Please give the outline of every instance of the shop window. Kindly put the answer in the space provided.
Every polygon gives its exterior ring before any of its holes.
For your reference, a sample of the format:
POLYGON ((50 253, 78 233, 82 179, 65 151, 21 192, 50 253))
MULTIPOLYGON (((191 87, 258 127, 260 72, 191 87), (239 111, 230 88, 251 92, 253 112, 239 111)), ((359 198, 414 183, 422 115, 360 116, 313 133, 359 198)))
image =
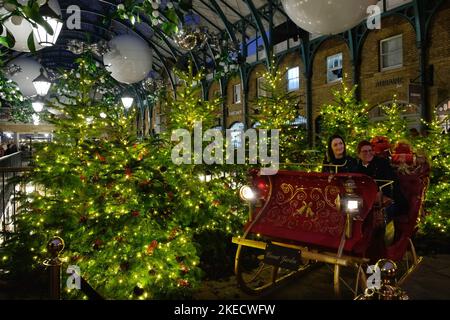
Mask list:
POLYGON ((288 87, 288 91, 293 91, 298 90, 300 86, 299 67, 293 67, 295 68, 290 68, 287 73, 287 79, 288 87))
POLYGON ((402 35, 398 35, 393 37, 382 40, 380 44, 380 60, 381 70, 387 70, 402 67, 403 65, 403 39, 402 35))
POLYGON ((327 83, 331 83, 335 82, 340 81, 342 80, 343 70, 342 63, 343 57, 342 52, 338 54, 334 55, 327 58, 327 83))

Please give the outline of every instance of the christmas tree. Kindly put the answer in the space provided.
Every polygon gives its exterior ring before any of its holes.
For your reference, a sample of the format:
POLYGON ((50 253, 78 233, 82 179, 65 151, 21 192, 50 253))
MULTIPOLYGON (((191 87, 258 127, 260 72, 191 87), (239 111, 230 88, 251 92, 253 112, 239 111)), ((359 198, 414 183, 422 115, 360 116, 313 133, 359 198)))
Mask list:
POLYGON ((252 117, 252 121, 257 124, 258 129, 272 130, 275 129, 279 130, 280 159, 280 163, 284 163, 301 162, 301 155, 307 144, 305 128, 301 126, 301 123, 296 123, 296 119, 300 116, 300 97, 293 92, 287 92, 286 75, 287 70, 278 70, 272 68, 262 75, 263 79, 261 86, 260 90, 265 93, 256 99, 256 107, 255 112, 252 117))
POLYGON ((322 108, 321 113, 323 117, 322 132, 322 150, 326 150, 326 139, 334 133, 342 135, 346 141, 348 150, 351 155, 355 155, 355 148, 358 142, 364 139, 370 139, 375 136, 387 136, 393 148, 398 141, 406 141, 413 147, 413 151, 419 156, 427 158, 432 167, 430 184, 426 194, 424 210, 426 214, 419 224, 419 234, 423 240, 436 239, 436 247, 447 247, 450 240, 447 234, 450 224, 450 194, 447 190, 450 186, 450 138, 448 134, 442 134, 442 125, 445 119, 438 121, 435 115, 435 120, 430 123, 421 120, 424 127, 428 128, 425 134, 413 137, 410 133, 407 121, 404 116, 405 108, 396 102, 396 96, 392 104, 379 106, 385 116, 384 120, 369 123, 368 118, 367 104, 356 100, 354 93, 356 86, 349 90, 344 83, 342 90, 334 92, 335 102, 322 108))
POLYGON ((320 148, 324 153, 327 147, 327 139, 334 134, 339 134, 344 138, 347 148, 347 153, 353 155, 356 151, 356 147, 359 141, 368 138, 368 105, 357 100, 355 96, 356 85, 350 89, 346 86, 345 81, 342 81, 342 90, 333 90, 334 103, 322 106, 320 113, 322 117, 321 128, 321 143, 320 148))
MULTIPOLYGON (((77 68, 63 74, 55 89, 60 98, 49 103, 49 107, 57 111, 58 116, 48 114, 48 121, 56 125, 55 140, 36 151, 34 171, 23 182, 36 185, 35 193, 20 195, 21 213, 18 218, 19 233, 12 236, 6 244, 6 253, 1 260, 6 269, 16 272, 29 272, 28 267, 41 264, 46 254, 45 245, 50 238, 57 235, 65 239, 66 247, 62 255, 63 269, 70 265, 78 266, 83 277, 102 297, 118 299, 145 299, 187 297, 198 285, 202 276, 199 257, 203 246, 195 238, 206 230, 220 230, 229 235, 241 227, 244 215, 234 189, 238 176, 230 175, 223 179, 214 179, 215 172, 223 174, 224 168, 210 168, 204 165, 175 165, 171 159, 172 143, 167 133, 156 139, 139 141, 133 131, 134 111, 126 112, 119 102, 120 87, 99 64, 88 53, 77 60, 77 68), (205 181, 205 175, 211 176, 211 181, 205 181)), ((207 121, 208 110, 213 109, 210 103, 201 101, 197 79, 186 76, 185 81, 179 88, 179 100, 174 100, 169 104, 173 114, 169 122, 174 126, 185 124, 188 131, 191 125, 186 119, 207 121)), ((66 290, 67 297, 82 298, 82 293, 76 290, 66 290)))
POLYGON ((400 104, 397 103, 395 95, 393 104, 383 105, 379 106, 384 116, 387 121, 381 121, 373 123, 369 126, 368 135, 369 137, 382 136, 387 137, 391 142, 395 142, 403 139, 407 139, 409 135, 408 123, 404 116, 403 116, 406 111, 406 108, 400 104))

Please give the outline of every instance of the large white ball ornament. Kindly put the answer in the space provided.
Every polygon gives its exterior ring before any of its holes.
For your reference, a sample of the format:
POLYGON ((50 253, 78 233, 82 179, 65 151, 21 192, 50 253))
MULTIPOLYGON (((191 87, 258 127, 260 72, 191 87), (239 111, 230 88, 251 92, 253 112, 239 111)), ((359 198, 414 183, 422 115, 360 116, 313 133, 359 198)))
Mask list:
MULTIPOLYGON (((11 49, 16 51, 23 52, 30 52, 28 45, 28 39, 30 35, 33 31, 32 25, 25 19, 18 19, 18 17, 12 16, 2 23, 14 37, 15 41, 15 45, 11 49), (20 23, 16 23, 20 21, 20 23)), ((61 17, 61 11, 60 6, 57 0, 49 0, 48 4, 51 9, 61 17)), ((36 51, 37 51, 45 47, 39 45, 35 35, 33 35, 36 51)), ((0 16, 9 13, 6 9, 0 7, 0 16)), ((6 33, 6 31, 3 32, 6 33)))
MULTIPOLYGON (((3 22, 3 26, 7 28, 10 33, 14 36, 15 40, 15 45, 11 49, 16 51, 25 52, 30 52, 27 43, 29 35, 33 32, 32 26, 27 20, 23 19, 21 20, 20 24, 16 25, 14 17, 12 16, 3 22)), ((0 8, 0 16, 6 14, 10 13, 4 8, 0 8)), ((42 49, 43 47, 39 45, 35 37, 34 39, 36 50, 42 49)), ((2 36, 6 35, 6 30, 4 29, 2 33, 2 36)))
MULTIPOLYGON (((24 58, 18 58, 13 60, 8 63, 8 66, 13 64, 19 66, 21 70, 17 72, 12 75, 7 75, 8 79, 16 82, 21 92, 25 97, 29 97, 37 95, 37 93, 32 81, 38 77, 40 73, 41 64, 34 60, 30 58, 22 57, 24 58)), ((44 72, 45 76, 46 74, 45 70, 44 72)))
POLYGON ((103 61, 107 70, 111 72, 111 76, 118 81, 123 83, 130 84, 138 82, 146 78, 152 67, 152 51, 145 41, 135 36, 127 35, 120 35, 109 41, 109 46, 110 50, 103 56, 103 61))
POLYGON ((309 32, 315 34, 329 35, 341 33, 354 27, 368 17, 367 9, 371 5, 377 4, 378 0, 282 0, 283 7, 286 13, 296 25, 309 32))

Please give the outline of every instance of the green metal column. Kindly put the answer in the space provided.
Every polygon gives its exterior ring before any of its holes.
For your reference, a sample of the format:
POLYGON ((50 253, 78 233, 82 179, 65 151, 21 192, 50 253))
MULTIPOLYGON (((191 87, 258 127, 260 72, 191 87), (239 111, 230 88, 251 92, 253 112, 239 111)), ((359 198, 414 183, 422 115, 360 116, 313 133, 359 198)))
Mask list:
POLYGON ((313 128, 314 124, 313 117, 313 111, 312 88, 312 63, 311 44, 309 40, 309 33, 305 32, 301 38, 301 47, 300 45, 302 59, 304 64, 304 74, 306 86, 306 113, 307 123, 308 145, 312 148, 314 144, 314 133, 313 128))
POLYGON ((264 26, 261 20, 260 14, 256 8, 252 0, 245 0, 246 3, 258 28, 262 38, 265 51, 266 55, 266 63, 269 69, 271 68, 272 58, 271 60, 273 50, 271 49, 271 45, 272 39, 270 39, 270 43, 265 31, 264 26))
POLYGON ((420 85, 421 83, 421 113, 422 117, 425 121, 430 122, 432 117, 429 106, 429 89, 428 78, 429 80, 428 72, 427 41, 426 18, 426 5, 424 0, 414 0, 413 7, 414 5, 415 18, 417 43, 417 47, 419 51, 420 85))

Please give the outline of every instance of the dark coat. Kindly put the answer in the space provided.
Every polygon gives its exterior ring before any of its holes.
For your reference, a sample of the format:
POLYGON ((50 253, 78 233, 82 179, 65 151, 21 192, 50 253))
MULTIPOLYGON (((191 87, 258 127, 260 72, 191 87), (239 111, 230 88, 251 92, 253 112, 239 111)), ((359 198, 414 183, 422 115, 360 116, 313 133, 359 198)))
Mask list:
POLYGON ((336 159, 333 161, 324 160, 323 163, 325 165, 337 165, 342 167, 324 166, 322 168, 322 172, 327 173, 336 173, 336 167, 339 173, 357 172, 357 160, 349 156, 347 156, 341 159, 336 159))
POLYGON ((388 197, 394 200, 394 201, 401 211, 404 212, 407 210, 408 206, 407 200, 401 191, 398 177, 395 170, 390 164, 389 160, 375 156, 371 162, 370 162, 366 168, 363 164, 361 160, 358 160, 357 165, 357 172, 367 175, 377 180, 390 180, 394 181, 393 185, 383 188, 383 194, 388 197))

